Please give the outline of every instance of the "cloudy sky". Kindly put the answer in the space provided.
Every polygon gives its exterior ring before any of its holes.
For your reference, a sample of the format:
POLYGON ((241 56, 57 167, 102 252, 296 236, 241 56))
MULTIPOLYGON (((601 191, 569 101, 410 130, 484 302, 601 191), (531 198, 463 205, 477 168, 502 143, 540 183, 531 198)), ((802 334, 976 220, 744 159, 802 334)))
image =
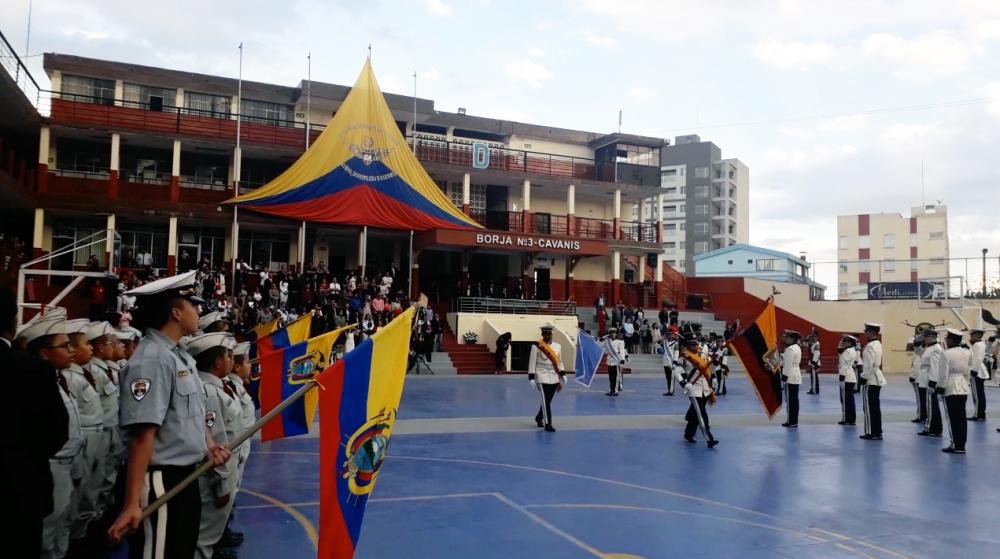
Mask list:
MULTIPOLYGON (((696 133, 720 146, 725 157, 738 157, 751 168, 751 242, 825 262, 836 260, 836 214, 906 212, 921 201, 921 160, 927 202, 943 201, 949 208, 952 257, 978 257, 983 247, 1000 256, 1000 2, 993 0, 906 0, 683 2, 650 0, 504 1, 495 0, 239 1, 33 0, 30 54, 52 51, 236 77, 239 42, 245 45, 244 78, 293 86, 306 75, 306 52, 312 52, 314 80, 353 84, 370 43, 379 82, 386 91, 411 94, 414 70, 419 76, 418 94, 448 111, 464 106, 472 114, 602 132, 616 130, 618 110, 624 110, 623 131, 665 137, 696 133)), ((19 51, 24 49, 28 0, 5 0, 0 28, 19 51)), ((817 279, 836 289, 836 270, 833 264, 819 266, 817 279)), ((40 77, 40 55, 29 58, 40 77)))

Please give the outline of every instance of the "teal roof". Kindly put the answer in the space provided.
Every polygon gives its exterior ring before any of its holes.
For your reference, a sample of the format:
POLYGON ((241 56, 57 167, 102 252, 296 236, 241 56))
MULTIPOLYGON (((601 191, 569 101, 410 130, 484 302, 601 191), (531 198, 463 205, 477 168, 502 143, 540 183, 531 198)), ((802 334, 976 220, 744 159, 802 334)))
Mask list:
POLYGON ((806 261, 800 258, 787 253, 767 248, 754 246, 744 243, 737 243, 732 245, 708 252, 702 253, 693 257, 693 261, 696 262, 710 258, 716 257, 740 250, 744 250, 766 256, 786 259, 802 265, 808 268, 811 265, 806 261))

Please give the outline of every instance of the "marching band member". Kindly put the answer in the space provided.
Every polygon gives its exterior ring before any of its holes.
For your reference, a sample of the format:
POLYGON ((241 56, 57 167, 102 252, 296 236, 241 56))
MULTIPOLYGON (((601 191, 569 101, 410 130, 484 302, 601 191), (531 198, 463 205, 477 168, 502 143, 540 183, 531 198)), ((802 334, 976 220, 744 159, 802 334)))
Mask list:
POLYGON ((798 427, 799 401, 799 388, 802 380, 800 367, 801 355, 801 348, 798 343, 801 337, 797 331, 786 330, 783 335, 783 341, 786 347, 781 355, 782 365, 781 373, 783 382, 785 386, 785 396, 787 404, 787 421, 781 425, 787 427, 798 427))
POLYGON ((675 368, 676 379, 681 387, 685 389, 690 401, 689 408, 685 416, 687 422, 684 433, 684 439, 690 443, 695 443, 694 435, 700 428, 705 436, 708 447, 712 448, 720 442, 712 436, 706 405, 715 402, 715 395, 711 387, 711 368, 708 360, 704 359, 700 354, 699 342, 696 338, 691 337, 684 340, 684 347, 680 352, 684 363, 684 367, 675 368))
POLYGON ((810 376, 810 388, 807 394, 819 394, 820 388, 819 378, 821 354, 819 338, 816 333, 812 333, 807 339, 809 343, 809 359, 808 364, 810 376))
POLYGON ((857 382, 857 376, 853 364, 857 357, 857 347, 858 339, 845 333, 842 338, 838 352, 838 379, 840 383, 840 394, 842 406, 842 419, 837 425, 854 426, 856 421, 856 416, 854 394, 854 387, 857 382))
POLYGON ((863 369, 861 379, 863 386, 862 397, 865 415, 865 433, 859 437, 865 440, 883 440, 880 402, 881 387, 886 385, 886 380, 882 370, 882 359, 883 351, 879 335, 881 324, 873 323, 865 323, 865 335, 868 340, 862 353, 863 369))
POLYGON ((628 358, 628 353, 621 332, 614 328, 610 328, 608 336, 604 338, 604 350, 607 355, 606 362, 607 360, 610 390, 606 395, 611 396, 617 396, 622 390, 622 378, 624 374, 623 368, 628 358))

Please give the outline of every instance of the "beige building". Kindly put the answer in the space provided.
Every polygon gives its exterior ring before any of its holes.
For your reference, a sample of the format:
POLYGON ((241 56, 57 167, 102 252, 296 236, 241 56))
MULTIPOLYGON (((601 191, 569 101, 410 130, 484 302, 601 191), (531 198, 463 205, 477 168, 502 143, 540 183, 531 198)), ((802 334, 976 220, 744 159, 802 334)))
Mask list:
POLYGON ((872 285, 889 282, 908 282, 949 276, 949 248, 946 205, 925 205, 911 208, 909 218, 897 213, 864 214, 838 216, 838 299, 869 299, 872 285))

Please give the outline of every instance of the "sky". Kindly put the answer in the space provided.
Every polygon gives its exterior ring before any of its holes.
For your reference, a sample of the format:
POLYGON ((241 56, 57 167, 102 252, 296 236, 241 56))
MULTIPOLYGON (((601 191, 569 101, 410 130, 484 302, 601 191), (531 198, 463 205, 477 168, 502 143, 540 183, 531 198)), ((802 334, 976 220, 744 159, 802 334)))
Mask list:
MULTIPOLYGON (((718 1, 599 0, 495 1, 488 0, 242 1, 33 0, 28 65, 45 83, 39 52, 57 52, 233 77, 238 73, 238 43, 244 43, 244 79, 293 86, 306 77, 306 55, 311 52, 313 80, 352 85, 371 45, 375 72, 384 91, 412 95, 415 71, 419 97, 433 99, 439 111, 465 107, 469 114, 606 133, 617 130, 619 110, 623 111, 622 132, 669 138, 694 133, 719 145, 725 158, 738 158, 750 167, 750 242, 807 257, 816 264, 816 279, 836 291, 836 215, 864 213, 908 213, 910 207, 940 201, 948 206, 951 257, 979 258, 983 248, 1000 257, 1000 54, 1000 2, 989 0, 718 1)), ((24 52, 29 0, 4 0, 0 28, 17 50, 24 52)), ((974 261, 968 271, 978 278, 980 266, 974 261)))

